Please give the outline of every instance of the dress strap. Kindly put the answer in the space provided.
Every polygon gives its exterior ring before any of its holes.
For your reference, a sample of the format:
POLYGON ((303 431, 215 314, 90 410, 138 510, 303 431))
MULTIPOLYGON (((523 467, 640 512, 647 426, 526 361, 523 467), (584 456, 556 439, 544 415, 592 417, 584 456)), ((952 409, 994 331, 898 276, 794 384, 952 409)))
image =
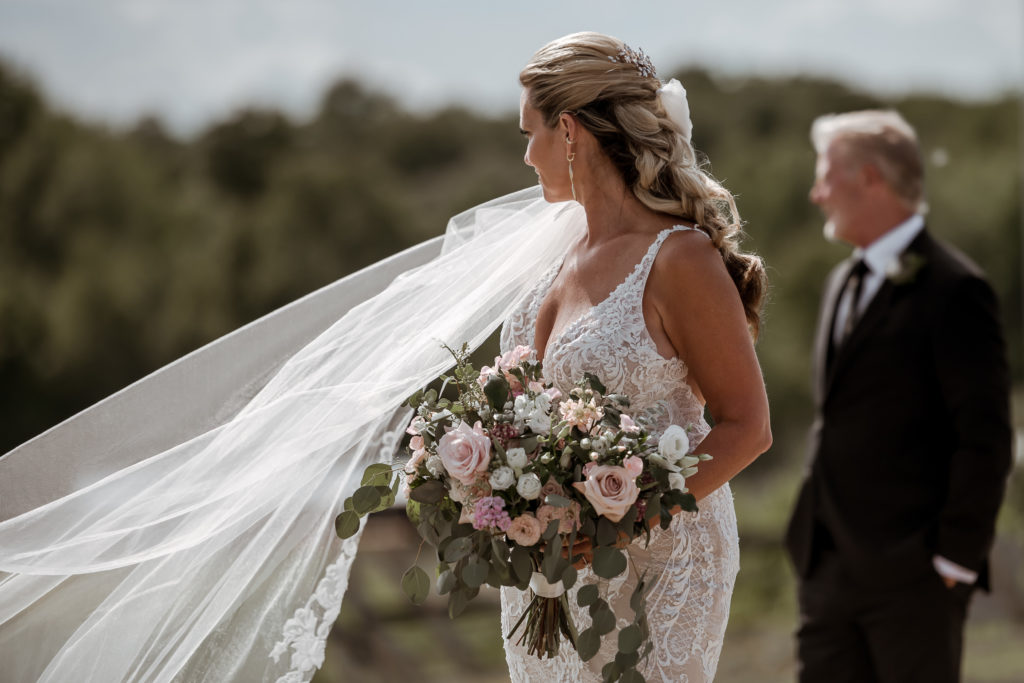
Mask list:
POLYGON ((664 241, 672 234, 683 231, 693 231, 703 235, 710 240, 710 236, 697 226, 677 225, 666 229, 659 232, 656 238, 649 248, 644 258, 641 262, 638 275, 637 289, 642 299, 642 294, 646 287, 646 283, 656 258, 664 241))

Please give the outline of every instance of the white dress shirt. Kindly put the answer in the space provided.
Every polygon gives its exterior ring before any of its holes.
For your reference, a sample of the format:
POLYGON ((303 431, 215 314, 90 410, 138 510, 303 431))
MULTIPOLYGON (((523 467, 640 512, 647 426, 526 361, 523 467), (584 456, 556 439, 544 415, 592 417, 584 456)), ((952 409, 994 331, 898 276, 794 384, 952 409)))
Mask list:
MULTIPOLYGON (((868 267, 868 272, 864 275, 860 299, 857 303, 857 310, 861 316, 883 284, 888 273, 904 251, 925 226, 924 217, 920 214, 914 214, 905 221, 887 232, 865 248, 854 249, 854 257, 863 260, 868 267)), ((941 576, 966 584, 974 584, 978 574, 939 555, 934 555, 932 559, 934 568, 941 576)), ((837 307, 835 324, 833 330, 833 340, 838 344, 850 313, 853 294, 852 287, 847 287, 837 307)))
MULTIPOLYGON (((865 248, 856 248, 853 254, 856 259, 863 260, 869 269, 864 276, 861 294, 856 310, 862 315, 884 282, 887 272, 924 227, 924 217, 920 214, 914 214, 905 221, 887 232, 865 248)), ((841 340, 841 336, 851 309, 852 287, 847 287, 837 305, 835 324, 833 328, 833 340, 837 345, 841 340)))

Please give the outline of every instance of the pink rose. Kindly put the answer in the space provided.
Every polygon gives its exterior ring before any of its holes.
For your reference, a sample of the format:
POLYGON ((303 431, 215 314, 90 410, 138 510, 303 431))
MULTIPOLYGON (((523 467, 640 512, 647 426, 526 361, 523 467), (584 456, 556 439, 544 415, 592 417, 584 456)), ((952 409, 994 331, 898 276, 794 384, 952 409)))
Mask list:
POLYGON ((513 519, 506 532, 508 538, 521 546, 531 546, 536 544, 540 539, 543 529, 541 523, 533 516, 527 513, 513 519))
POLYGON ((545 500, 546 496, 551 495, 556 495, 565 497, 566 495, 565 489, 560 485, 553 478, 549 478, 546 484, 541 489, 539 497, 541 501, 545 500))
POLYGON ((487 470, 490 460, 491 439, 484 431, 479 421, 471 428, 461 419, 458 426, 444 434, 438 443, 437 451, 447 472, 453 477, 469 487, 476 479, 478 472, 483 472, 487 470))
POLYGON ((643 471, 643 460, 636 456, 632 456, 625 459, 623 462, 624 467, 631 477, 635 479, 641 475, 643 471))
POLYGON ((600 465, 592 468, 585 481, 574 483, 573 486, 582 493, 593 506, 596 512, 615 522, 619 522, 640 494, 634 478, 624 467, 616 466, 600 465))

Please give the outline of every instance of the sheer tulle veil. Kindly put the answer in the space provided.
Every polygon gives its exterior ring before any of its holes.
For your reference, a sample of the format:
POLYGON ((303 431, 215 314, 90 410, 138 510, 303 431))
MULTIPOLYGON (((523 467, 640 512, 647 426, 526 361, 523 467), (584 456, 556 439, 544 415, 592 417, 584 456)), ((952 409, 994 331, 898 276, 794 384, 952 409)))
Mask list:
POLYGON ((451 219, 445 235, 368 268, 194 353, 0 458, 0 653, 6 681, 307 681, 322 661, 324 640, 341 604, 358 536, 341 543, 334 534, 333 520, 367 464, 391 458, 404 422, 402 400, 452 364, 441 343, 480 345, 584 228, 582 208, 575 204, 547 204, 535 187, 486 203, 451 219))

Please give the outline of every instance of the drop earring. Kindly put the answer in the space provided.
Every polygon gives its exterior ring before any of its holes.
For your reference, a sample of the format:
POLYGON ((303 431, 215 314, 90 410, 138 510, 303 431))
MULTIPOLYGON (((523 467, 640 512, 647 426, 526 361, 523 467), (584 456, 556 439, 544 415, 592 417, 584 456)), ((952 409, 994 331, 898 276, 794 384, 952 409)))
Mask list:
MULTIPOLYGON (((576 153, 568 150, 567 157, 570 183, 573 200, 578 202, 577 198, 574 183, 573 168, 572 163, 576 157, 576 153)), ((574 144, 567 134, 565 139, 571 150, 571 145, 574 144)))

